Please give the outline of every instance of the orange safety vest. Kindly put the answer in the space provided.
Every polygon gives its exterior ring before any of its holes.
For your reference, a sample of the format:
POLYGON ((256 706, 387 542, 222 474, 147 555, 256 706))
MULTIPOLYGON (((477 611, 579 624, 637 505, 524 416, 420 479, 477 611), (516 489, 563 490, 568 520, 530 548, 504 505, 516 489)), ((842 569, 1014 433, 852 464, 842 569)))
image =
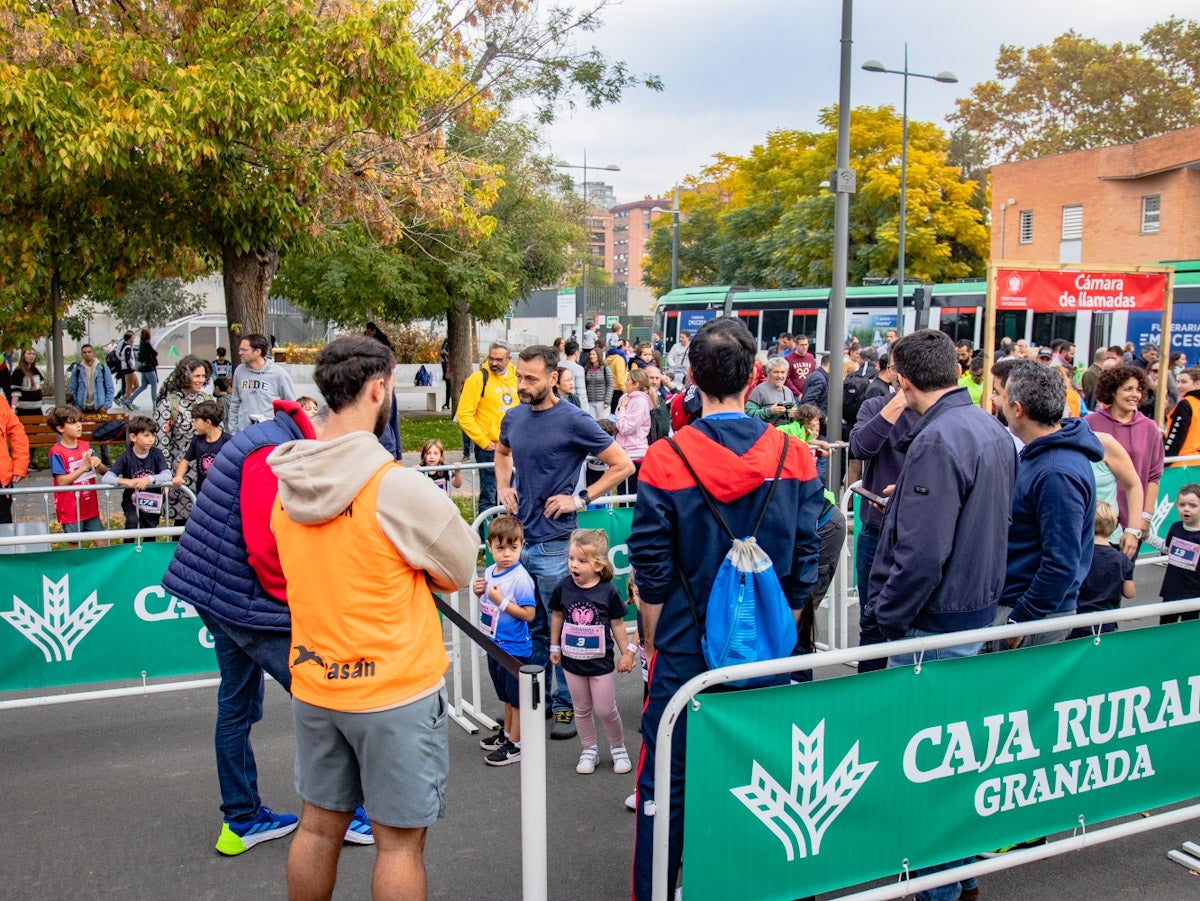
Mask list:
MULTIPOLYGON (((1191 409, 1191 418, 1188 430, 1177 456, 1191 456, 1200 455, 1200 399, 1186 395, 1182 400, 1187 403, 1191 409)), ((1167 414, 1166 425, 1166 434, 1170 434, 1172 426, 1175 407, 1167 414)), ((1173 467, 1195 465, 1194 463, 1175 462, 1169 465, 1173 467)))
POLYGON ((277 498, 272 517, 282 567, 288 582, 288 602, 292 617, 292 695, 307 703, 332 710, 354 712, 394 707, 426 695, 440 683, 448 666, 440 621, 424 571, 408 564, 384 533, 376 515, 380 481, 397 464, 389 462, 379 469, 340 515, 319 524, 300 524, 290 519, 277 498))

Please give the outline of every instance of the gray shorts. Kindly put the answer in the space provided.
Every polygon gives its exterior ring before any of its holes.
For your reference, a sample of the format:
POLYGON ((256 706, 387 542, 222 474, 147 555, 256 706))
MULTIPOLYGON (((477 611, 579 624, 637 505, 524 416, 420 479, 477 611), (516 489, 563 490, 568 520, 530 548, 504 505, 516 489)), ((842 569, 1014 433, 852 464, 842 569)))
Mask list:
POLYGON ((303 800, 330 811, 349 811, 363 804, 371 820, 396 828, 419 828, 429 826, 444 814, 449 758, 446 693, 444 689, 432 695, 396 709, 367 713, 345 713, 317 707, 292 698, 296 743, 295 786, 303 800))

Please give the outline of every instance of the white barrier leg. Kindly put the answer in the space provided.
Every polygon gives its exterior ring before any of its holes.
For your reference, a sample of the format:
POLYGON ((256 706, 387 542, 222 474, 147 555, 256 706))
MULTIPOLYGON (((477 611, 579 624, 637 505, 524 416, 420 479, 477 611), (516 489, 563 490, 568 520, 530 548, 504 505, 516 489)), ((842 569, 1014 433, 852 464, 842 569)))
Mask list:
POLYGON ((522 901, 546 901, 548 894, 546 752, 543 705, 547 703, 543 666, 524 665, 519 676, 521 740, 521 837, 522 859, 522 901))

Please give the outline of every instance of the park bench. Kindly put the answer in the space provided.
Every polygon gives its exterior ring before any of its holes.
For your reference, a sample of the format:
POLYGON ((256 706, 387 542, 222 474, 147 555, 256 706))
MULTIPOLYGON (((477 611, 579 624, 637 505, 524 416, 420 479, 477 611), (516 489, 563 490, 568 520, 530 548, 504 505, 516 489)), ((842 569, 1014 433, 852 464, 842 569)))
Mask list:
MULTIPOLYGON (((28 437, 31 450, 39 448, 51 448, 58 440, 60 435, 47 424, 45 416, 22 415, 18 417, 28 437)), ((128 420, 128 415, 124 413, 84 413, 81 421, 83 428, 81 438, 94 447, 105 446, 117 446, 124 447, 126 442, 124 437, 106 441, 95 441, 94 436, 95 428, 103 423, 115 420, 128 420)))
POLYGON ((397 384, 394 391, 398 394, 419 394, 424 393, 426 398, 426 410, 433 412, 437 410, 437 395, 439 390, 438 386, 433 385, 429 386, 403 385, 397 384))

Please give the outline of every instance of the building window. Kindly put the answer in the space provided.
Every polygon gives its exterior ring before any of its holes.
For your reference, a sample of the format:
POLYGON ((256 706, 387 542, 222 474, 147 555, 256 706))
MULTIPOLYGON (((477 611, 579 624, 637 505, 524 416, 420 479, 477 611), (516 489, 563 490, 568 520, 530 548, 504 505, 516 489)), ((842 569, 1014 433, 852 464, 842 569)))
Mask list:
POLYGON ((1159 233, 1160 211, 1160 195, 1151 195, 1142 197, 1141 232, 1145 234, 1155 234, 1159 233))
POLYGON ((1019 231, 1020 239, 1020 243, 1025 244, 1032 243, 1033 237, 1033 210, 1022 210, 1020 213, 1020 227, 1019 231))
POLYGON ((1083 208, 1080 204, 1062 207, 1062 241, 1082 240, 1083 208))

